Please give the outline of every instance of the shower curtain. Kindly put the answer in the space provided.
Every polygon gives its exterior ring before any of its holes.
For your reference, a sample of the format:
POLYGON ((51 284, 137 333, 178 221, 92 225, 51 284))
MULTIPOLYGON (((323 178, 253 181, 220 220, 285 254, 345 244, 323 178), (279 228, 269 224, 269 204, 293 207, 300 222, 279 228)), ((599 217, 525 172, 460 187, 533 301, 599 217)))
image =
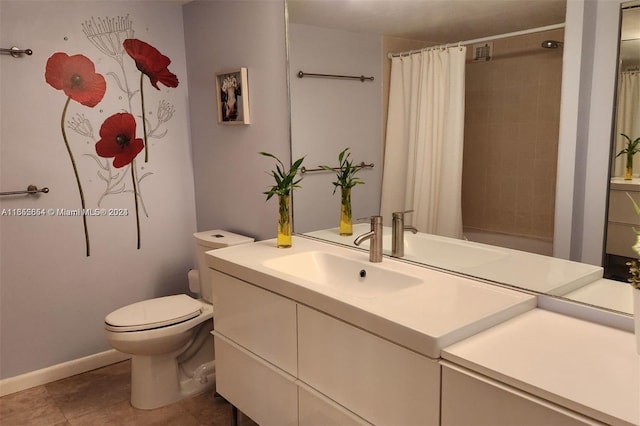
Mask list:
MULTIPOLYGON (((627 140, 619 134, 623 133, 633 140, 640 137, 640 110, 640 72, 636 71, 626 71, 621 73, 619 83, 618 102, 615 140, 616 140, 614 156, 627 146, 627 140)), ((619 177, 624 176, 626 156, 622 155, 615 159, 613 176, 619 177)), ((637 158, 634 164, 634 176, 637 176, 640 169, 637 158)))
POLYGON ((382 188, 381 212, 387 224, 394 211, 413 210, 413 217, 409 216, 411 224, 423 232, 458 238, 462 237, 461 191, 464 124, 465 55, 467 50, 463 45, 449 48, 434 48, 404 56, 392 57, 388 115, 382 188))

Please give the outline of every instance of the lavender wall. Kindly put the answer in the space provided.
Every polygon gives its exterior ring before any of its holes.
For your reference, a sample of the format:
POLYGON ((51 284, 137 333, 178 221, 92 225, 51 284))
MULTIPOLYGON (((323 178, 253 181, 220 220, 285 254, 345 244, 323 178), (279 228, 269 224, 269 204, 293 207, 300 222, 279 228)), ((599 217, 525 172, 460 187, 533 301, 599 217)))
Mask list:
POLYGON ((6 378, 111 349, 102 330, 105 315, 119 307, 143 299, 187 291, 187 272, 193 265, 192 233, 196 230, 192 163, 189 136, 187 81, 181 5, 173 2, 119 1, 91 1, 79 7, 77 1, 1 1, 0 44, 33 49, 34 55, 17 59, 4 55, 0 58, 0 178, 2 191, 26 189, 29 184, 50 188, 49 194, 0 198, 0 242, 0 377, 6 378), (123 38, 136 37, 150 44, 172 60, 167 69, 179 78, 178 86, 153 88, 146 76, 143 80, 150 148, 149 163, 144 163, 143 152, 134 160, 140 198, 141 247, 137 250, 135 210, 130 168, 103 168, 113 160, 97 157, 95 148, 103 122, 114 113, 131 112, 137 122, 136 137, 142 139, 140 75, 132 58, 119 50, 123 38), (86 257, 82 218, 58 211, 80 209, 79 192, 61 131, 61 117, 67 96, 44 81, 46 63, 55 52, 85 55, 107 82, 103 100, 92 108, 71 100, 63 123, 83 187, 87 208, 116 209, 125 216, 88 216, 91 255, 86 257), (98 48, 91 41, 114 41, 114 46, 98 48), (108 195, 104 196, 109 176, 113 177, 108 195), (35 216, 16 215, 28 208, 35 216), (93 29, 85 33, 82 26, 91 23, 93 29), (100 29, 102 20, 114 20, 100 29), (130 97, 125 91, 128 83, 130 97))
MULTIPOLYGON (((88 208, 96 208, 104 189, 94 147, 103 121, 113 113, 129 111, 137 118, 137 138, 142 135, 138 72, 132 60, 124 53, 123 66, 93 44, 81 26, 88 21, 106 19, 131 22, 136 37, 149 43, 171 59, 169 70, 178 76, 179 86, 171 89, 159 83, 159 92, 144 79, 146 115, 156 138, 150 139, 150 163, 136 158, 138 179, 146 174, 140 186, 147 215, 141 212, 141 249, 136 248, 133 194, 128 175, 123 176, 124 190, 105 197, 99 207, 128 209, 127 217, 88 217, 92 255, 86 257, 82 221, 79 217, 52 215, 30 217, 5 215, 0 217, 0 336, 0 378, 8 378, 110 349, 103 332, 104 316, 118 307, 148 298, 187 291, 186 273, 193 265, 193 231, 220 227, 262 239, 276 236, 276 206, 265 202, 262 193, 271 182, 265 171, 273 165, 256 151, 269 151, 289 161, 289 142, 283 1, 256 2, 198 1, 182 6, 182 2, 148 1, 90 1, 79 7, 77 1, 1 1, 0 6, 0 44, 33 48, 33 56, 16 59, 3 55, 0 61, 0 155, 1 191, 23 189, 29 184, 50 187, 51 193, 37 197, 1 198, 0 209, 79 209, 78 190, 60 129, 61 114, 67 96, 44 81, 47 59, 57 51, 88 56, 108 84, 103 100, 93 108, 71 101, 65 122, 68 138, 78 166, 88 208), (214 72, 244 66, 249 70, 251 126, 219 126, 216 121, 214 72), (128 82, 132 103, 117 85, 124 86, 123 74, 130 75, 128 82), (156 128, 159 115, 164 119, 171 118, 156 128)), ((106 35, 119 47, 123 35, 106 29, 106 35)), ((98 39, 108 40, 96 30, 92 34, 98 39)), ((112 169, 114 176, 130 169, 112 169)))
POLYGON ((285 164, 289 162, 289 130, 285 43, 284 1, 195 1, 184 5, 185 38, 189 76, 189 95, 198 229, 222 228, 260 239, 275 238, 277 231, 277 202, 274 198, 267 203, 262 194, 273 180, 264 171, 273 169, 273 161, 259 155, 257 151, 266 151, 277 155, 285 164), (217 123, 214 73, 239 67, 247 67, 251 125, 224 126, 217 123))

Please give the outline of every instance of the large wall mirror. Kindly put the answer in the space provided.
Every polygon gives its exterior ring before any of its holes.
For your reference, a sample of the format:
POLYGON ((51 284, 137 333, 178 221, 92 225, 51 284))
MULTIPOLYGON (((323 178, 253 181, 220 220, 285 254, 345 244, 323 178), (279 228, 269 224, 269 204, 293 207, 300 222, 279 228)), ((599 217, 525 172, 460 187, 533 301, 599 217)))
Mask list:
MULTIPOLYGON (((391 66, 390 54, 406 53, 434 46, 465 46, 464 123, 463 158, 459 175, 462 223, 461 236, 485 251, 471 253, 469 257, 492 259, 491 245, 548 257, 553 254, 554 217, 563 61, 566 46, 564 40, 566 0, 541 0, 537 2, 440 0, 400 2, 389 0, 363 1, 329 1, 287 0, 289 77, 291 100, 292 157, 306 156, 303 189, 294 194, 295 232, 350 245, 357 234, 368 231, 368 223, 354 224, 354 237, 337 239, 340 203, 339 191, 333 192, 335 175, 316 169, 320 165, 338 166, 338 152, 348 147, 354 162, 369 165, 358 173, 365 184, 356 186, 351 195, 354 219, 380 214, 385 198, 396 189, 383 191, 383 163, 390 152, 386 138, 387 132, 391 66), (308 74, 373 77, 368 79, 306 78, 308 74), (297 77, 301 70, 306 77, 297 77)), ((413 257, 406 255, 405 259, 495 281, 493 277, 463 265, 434 263, 434 257, 413 257)), ((503 283, 527 289, 514 273, 514 282, 503 283)), ((607 308, 629 313, 625 307, 603 305, 607 308)), ((390 214, 384 212, 385 225, 390 225, 390 214)), ((411 213, 405 217, 409 225, 413 217, 411 213)), ((406 209, 400 205, 387 211, 406 209)), ((589 273, 577 268, 575 274, 589 273)), ((396 191, 406 190, 401 184, 396 191)))
POLYGON ((629 144, 640 137, 640 74, 640 0, 622 4, 622 15, 616 100, 616 110, 614 126, 614 142, 612 146, 612 154, 611 177, 609 187, 609 201, 606 244, 605 249, 605 276, 617 279, 626 279, 628 268, 625 264, 636 256, 631 247, 635 244, 635 234, 632 229, 640 227, 640 220, 633 210, 628 197, 633 197, 636 202, 640 201, 640 157, 630 152, 629 156, 624 152, 629 150, 629 144))

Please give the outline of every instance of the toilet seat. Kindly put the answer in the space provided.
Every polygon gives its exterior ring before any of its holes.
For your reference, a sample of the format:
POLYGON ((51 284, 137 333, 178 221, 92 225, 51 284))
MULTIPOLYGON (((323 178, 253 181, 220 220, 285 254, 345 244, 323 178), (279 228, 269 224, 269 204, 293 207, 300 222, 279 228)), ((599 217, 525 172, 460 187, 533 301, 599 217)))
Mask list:
POLYGON ((162 297, 141 301, 121 308, 107 315, 105 319, 105 328, 110 331, 121 332, 141 331, 164 327, 172 325, 189 320, 198 316, 202 313, 202 302, 184 294, 162 297))

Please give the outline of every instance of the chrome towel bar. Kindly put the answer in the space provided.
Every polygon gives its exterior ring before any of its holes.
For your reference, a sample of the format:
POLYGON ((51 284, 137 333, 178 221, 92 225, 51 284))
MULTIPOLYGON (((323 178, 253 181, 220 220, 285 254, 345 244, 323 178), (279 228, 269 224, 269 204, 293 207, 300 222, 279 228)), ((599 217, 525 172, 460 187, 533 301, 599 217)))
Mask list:
POLYGON ((28 190, 16 191, 0 192, 0 196, 11 195, 33 194, 42 193, 47 193, 49 192, 49 188, 45 187, 41 189, 39 189, 34 185, 29 185, 27 189, 28 190))
POLYGON ((14 46, 10 48, 0 48, 0 53, 6 54, 10 54, 12 57, 17 58, 24 54, 28 55, 32 55, 33 51, 30 49, 20 49, 14 46))
POLYGON ((328 74, 306 73, 300 70, 297 74, 298 78, 311 77, 326 78, 345 79, 360 80, 362 83, 366 80, 371 81, 375 80, 373 76, 367 77, 363 76, 365 75, 357 76, 340 75, 328 74))

